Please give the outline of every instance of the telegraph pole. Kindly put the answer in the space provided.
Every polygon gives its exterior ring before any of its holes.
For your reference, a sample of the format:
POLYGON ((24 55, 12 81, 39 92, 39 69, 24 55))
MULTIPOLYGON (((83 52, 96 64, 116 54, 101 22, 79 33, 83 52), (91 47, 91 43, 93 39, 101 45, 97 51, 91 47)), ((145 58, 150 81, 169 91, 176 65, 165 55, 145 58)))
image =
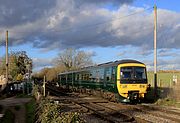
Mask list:
POLYGON ((155 99, 157 96, 157 7, 158 6, 154 5, 154 93, 155 99))
POLYGON ((8 31, 6 31, 6 84, 8 84, 8 31))
POLYGON ((44 88, 43 91, 43 95, 45 98, 45 90, 46 78, 44 74, 43 88, 44 88))

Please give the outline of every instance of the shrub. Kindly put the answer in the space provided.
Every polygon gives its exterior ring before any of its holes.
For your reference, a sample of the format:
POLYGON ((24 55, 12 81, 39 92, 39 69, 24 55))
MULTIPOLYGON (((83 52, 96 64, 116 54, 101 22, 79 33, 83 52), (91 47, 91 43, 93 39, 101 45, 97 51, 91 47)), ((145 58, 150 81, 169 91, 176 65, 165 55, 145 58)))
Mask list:
POLYGON ((39 119, 38 117, 37 123, 39 122, 44 123, 75 123, 79 122, 77 123, 82 123, 84 122, 83 119, 80 118, 80 114, 75 112, 62 112, 61 109, 60 105, 56 104, 55 104, 49 100, 42 100, 39 105, 38 109, 38 113, 39 119))

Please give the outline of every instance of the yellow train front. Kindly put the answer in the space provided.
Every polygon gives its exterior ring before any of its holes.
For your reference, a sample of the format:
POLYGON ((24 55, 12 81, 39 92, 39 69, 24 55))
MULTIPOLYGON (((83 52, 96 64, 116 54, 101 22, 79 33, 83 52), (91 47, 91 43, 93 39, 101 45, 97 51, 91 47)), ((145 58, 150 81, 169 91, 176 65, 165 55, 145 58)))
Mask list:
POLYGON ((117 87, 117 91, 121 98, 120 99, 121 102, 138 102, 144 99, 145 95, 147 92, 148 85, 147 81, 147 77, 146 68, 145 64, 142 63, 137 61, 127 61, 129 62, 122 63, 117 66, 117 79, 116 83, 117 87))

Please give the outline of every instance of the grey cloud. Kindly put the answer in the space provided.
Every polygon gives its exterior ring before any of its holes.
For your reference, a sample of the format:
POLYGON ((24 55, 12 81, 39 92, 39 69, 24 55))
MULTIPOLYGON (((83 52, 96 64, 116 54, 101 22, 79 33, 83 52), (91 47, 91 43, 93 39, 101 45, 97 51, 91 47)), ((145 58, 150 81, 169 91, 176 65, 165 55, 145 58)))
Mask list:
MULTIPOLYGON (((127 17, 123 17, 133 12, 136 12, 144 10, 144 8, 138 8, 126 5, 120 6, 117 11, 112 11, 99 6, 99 4, 109 4, 110 2, 119 4, 130 3, 133 1, 131 0, 127 1, 113 0, 77 0, 56 1, 48 4, 48 2, 43 3, 43 0, 41 0, 37 3, 30 2, 29 5, 30 6, 27 10, 23 5, 18 5, 13 8, 17 7, 16 13, 20 11, 18 8, 25 9, 24 11, 17 14, 18 19, 14 19, 13 24, 11 24, 11 20, 7 20, 7 22, 0 20, 2 25, 7 25, 9 22, 10 34, 11 32, 10 38, 12 41, 12 45, 17 45, 28 42, 32 42, 34 47, 41 48, 47 50, 58 49, 56 48, 63 49, 69 47, 77 48, 88 47, 111 47, 129 45, 137 47, 144 47, 142 54, 146 55, 151 52, 145 51, 153 49, 153 13, 147 12, 127 17), (17 20, 22 17, 25 13, 28 17, 33 19, 27 19, 27 21, 17 20), (42 8, 33 14, 32 10, 35 11, 34 6, 38 8, 38 7, 42 5, 42 8), (77 2, 83 2, 82 7, 76 7, 77 2), (92 6, 88 7, 90 3, 92 6), (118 18, 120 19, 113 19, 118 18)), ((160 25, 158 28, 158 48, 179 48, 180 46, 179 36, 180 28, 179 26, 180 14, 172 11, 158 9, 158 25, 160 25)), ((7 1, 0 5, 1 9, 3 5, 8 6, 7 1)), ((9 18, 12 12, 9 12, 9 18)), ((16 15, 14 12, 12 18, 16 15)), ((3 12, 2 11, 0 14, 1 16, 3 12)))
MULTIPOLYGON (((163 57, 158 57, 157 64, 157 69, 160 70, 180 70, 180 63, 179 60, 180 62, 180 57, 174 57, 171 59, 166 59, 163 57)), ((147 61, 147 59, 143 61, 147 66, 148 70, 152 71, 153 69, 154 71, 154 62, 152 58, 152 60, 148 59, 147 61)))
POLYGON ((142 55, 143 57, 151 55, 153 53, 153 49, 152 51, 150 47, 148 46, 150 45, 145 44, 143 45, 142 46, 142 47, 138 49, 135 53, 136 54, 142 55))
POLYGON ((97 4, 95 5, 99 4, 102 5, 100 4, 105 4, 109 3, 114 5, 115 6, 119 5, 120 4, 129 4, 133 2, 135 0, 76 0, 76 2, 75 2, 77 6, 84 4, 97 4))
POLYGON ((180 56, 180 50, 174 51, 171 50, 173 49, 164 48, 162 50, 161 48, 158 52, 158 56, 161 57, 167 57, 171 56, 172 57, 176 57, 180 56))
POLYGON ((179 64, 180 58, 176 57, 178 58, 175 58, 170 60, 160 59, 158 65, 158 69, 163 70, 161 69, 170 70, 180 70, 180 62, 179 64))
MULTIPOLYGON (((153 18, 151 15, 147 15, 144 17, 140 15, 139 17, 138 15, 134 17, 130 17, 127 19, 123 19, 118 21, 114 21, 111 23, 103 24, 100 26, 82 29, 81 31, 77 31, 73 32, 69 31, 67 35, 62 36, 62 40, 61 44, 63 47, 70 46, 84 47, 91 46, 96 46, 105 47, 123 45, 142 46, 146 45, 149 47, 146 49, 152 49, 153 47, 153 23, 152 25, 153 18), (137 19, 132 19, 135 18, 137 19)), ((162 20, 160 15, 159 20, 160 22, 165 24, 168 26, 160 27, 159 29, 158 36, 159 34, 158 41, 158 48, 178 48, 180 45, 178 39, 179 41, 179 28, 175 29, 173 29, 178 22, 179 22, 177 17, 176 19, 172 21, 164 22, 163 17, 162 20), (161 42, 165 40, 164 44, 161 42)), ((114 17, 109 11, 109 16, 104 17, 104 20, 108 20, 110 18, 114 17)), ((98 17, 102 19, 101 15, 99 15, 95 13, 93 16, 98 18, 98 17)), ((83 21, 83 17, 81 17, 81 21, 83 25, 87 21, 83 21)), ((177 16, 180 17, 178 13, 173 16, 177 16)), ((89 15, 89 20, 91 20, 91 15, 89 15)), ((74 26, 78 28, 79 27, 75 24, 74 26)), ((115 17, 119 16, 115 13, 115 17)), ((98 21, 92 21, 92 22, 96 23, 98 21)), ((166 12, 161 13, 166 15, 166 12)), ((170 14, 166 16, 170 17, 170 14)), ((172 15, 174 14, 172 11, 172 15)), ((168 10, 167 13, 169 13, 168 10)))
POLYGON ((55 6, 56 2, 55 0, 0 0, 0 26, 8 28, 6 27, 12 28, 10 27, 15 26, 28 23, 31 22, 33 22, 42 17, 46 15, 49 11, 51 9, 55 6))

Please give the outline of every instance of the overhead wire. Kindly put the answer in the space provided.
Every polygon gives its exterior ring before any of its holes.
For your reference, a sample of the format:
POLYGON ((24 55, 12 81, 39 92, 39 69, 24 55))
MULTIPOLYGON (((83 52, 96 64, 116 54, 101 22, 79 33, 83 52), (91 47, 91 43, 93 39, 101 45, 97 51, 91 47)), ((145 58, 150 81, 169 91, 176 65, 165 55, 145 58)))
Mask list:
MULTIPOLYGON (((48 31, 53 32, 63 32, 64 34, 64 31, 68 31, 74 29, 76 29, 76 33, 78 31, 83 31, 83 29, 92 28, 102 25, 108 23, 122 19, 127 18, 127 17, 142 13, 144 13, 146 11, 153 9, 153 7, 148 7, 150 8, 147 8, 143 10, 135 12, 129 14, 124 16, 118 17, 111 19, 102 21, 95 24, 83 25, 85 26, 78 27, 78 29, 75 27, 70 27, 59 29, 60 30, 51 29, 47 31, 42 31, 41 32, 48 32, 48 31)), ((33 31, 13 31, 11 30, 8 32, 21 33, 29 32, 29 33, 33 31)), ((41 31, 37 31, 39 32, 41 31)))
MULTIPOLYGON (((102 22, 97 23, 92 25, 93 24, 89 25, 86 25, 81 27, 76 31, 82 31, 82 29, 87 28, 85 29, 89 28, 93 28, 98 26, 101 25, 112 22, 113 21, 118 21, 116 20, 127 18, 127 17, 135 15, 146 11, 147 10, 153 9, 151 8, 153 7, 145 9, 142 11, 135 12, 121 17, 120 17, 109 20, 106 20, 102 22)), ((118 32, 117 31, 118 28, 115 29, 117 30, 111 30, 110 32, 106 32, 109 34, 102 37, 100 37, 100 39, 101 40, 97 39, 98 40, 100 41, 104 39, 105 38, 109 37, 118 32)), ((77 29, 74 27, 69 27, 64 29, 58 30, 48 30, 54 32, 58 32, 67 31, 71 29, 77 29)), ((23 32, 17 31, 11 31, 11 30, 8 32, 12 33, 10 32, 20 33, 24 33, 24 30, 23 32)), ((87 38, 89 39, 82 39, 77 41, 82 41, 84 40, 89 41, 92 39, 87 38)), ((5 42, 0 42, 0 46, 5 46, 5 42)), ((98 35, 94 36, 90 38, 95 38, 100 36, 98 35)), ((110 40, 113 42, 117 40, 118 40, 120 39, 116 39, 114 40, 110 40)), ((142 31, 146 30, 148 28, 141 30, 142 31)), ((133 33, 140 33, 139 32, 139 31, 137 32, 137 31, 133 33)), ((130 32, 132 33, 134 32, 130 32)))
MULTIPOLYGON (((88 42, 89 41, 93 41, 91 40, 95 38, 99 38, 103 39, 111 36, 114 34, 119 33, 116 31, 120 31, 118 30, 113 30, 109 32, 107 32, 108 34, 104 36, 100 37, 98 36, 100 35, 97 35, 90 38, 92 39, 88 38, 84 38, 77 41, 84 41, 88 42)), ((153 27, 147 27, 149 28, 140 29, 142 30, 137 32, 137 31, 132 32, 131 30, 131 35, 135 34, 142 32, 143 32, 148 29, 152 29, 153 31, 153 27), (132 34, 132 33, 133 33, 134 34, 132 34)), ((117 28, 115 29, 119 29, 121 28, 117 28)))
MULTIPOLYGON (((108 20, 105 20, 105 21, 94 24, 86 25, 81 27, 76 31, 80 30, 78 31, 83 31, 81 29, 93 28, 98 26, 101 25, 115 21, 126 18, 130 16, 132 16, 138 14, 143 13, 148 10, 153 9, 153 7, 149 7, 149 8, 136 12, 131 13, 127 15, 123 16, 108 20)), ((75 27, 70 27, 70 28, 59 30, 55 30, 55 32, 68 31, 69 29, 73 29, 75 27)))
MULTIPOLYGON (((137 14, 142 13, 148 10, 150 10, 154 7, 150 7, 141 11, 135 12, 134 12, 130 14, 116 18, 114 18, 110 20, 106 20, 102 22, 97 23, 92 25, 93 24, 83 26, 78 29, 78 31, 82 31, 82 29, 87 28, 93 28, 103 24, 109 23, 113 21, 115 21, 126 18, 130 16, 136 15, 137 14)), ((89 40, 90 42, 90 38, 101 38, 101 41, 103 37, 104 38, 111 36, 112 36, 112 34, 118 33, 116 31, 118 30, 110 30, 112 31, 108 32, 107 31, 108 35, 101 37, 100 36, 99 34, 89 38, 89 37, 86 39, 82 38, 84 39, 77 40, 80 41, 82 41, 87 40, 85 41, 89 40)), ((67 31, 71 29, 74 29, 74 27, 71 27, 67 28, 59 30, 49 30, 51 31, 58 32, 67 31)), ((18 31, 8 31, 11 33, 11 32, 22 33, 18 31)), ((23 34, 24 32, 25 31, 22 32, 23 34)), ((116 29, 118 29, 117 27, 116 29)))
MULTIPOLYGON (((138 14, 144 12, 148 10, 153 9, 153 7, 149 7, 149 8, 142 10, 144 11, 135 12, 125 16, 123 17, 125 18, 130 16, 138 14)), ((101 37, 103 38, 108 37, 115 33, 116 33, 117 30, 112 30, 108 32, 107 31, 108 35, 101 37)), ((88 38, 83 39, 85 38, 79 40, 77 41, 82 41, 87 40, 85 41, 89 40, 87 41, 92 41, 87 39, 90 39, 88 38)), ((99 37, 100 36, 98 35, 100 34, 96 35, 90 38, 95 38, 99 37)), ((113 19, 115 22, 115 19, 124 19, 121 17, 113 19)), ((107 22, 103 22, 102 24, 106 23, 107 22)), ((146 28, 147 29, 142 29, 144 30, 148 29, 146 28)), ((139 33, 139 32, 140 31, 136 32, 139 33)), ((117 27, 116 29, 118 29, 117 27)), ((136 33, 135 31, 134 33, 136 33)), ((112 22, 112 21, 111 20, 111 22, 112 22)), ((150 26, 150 28, 151 28, 151 27, 150 26)))

